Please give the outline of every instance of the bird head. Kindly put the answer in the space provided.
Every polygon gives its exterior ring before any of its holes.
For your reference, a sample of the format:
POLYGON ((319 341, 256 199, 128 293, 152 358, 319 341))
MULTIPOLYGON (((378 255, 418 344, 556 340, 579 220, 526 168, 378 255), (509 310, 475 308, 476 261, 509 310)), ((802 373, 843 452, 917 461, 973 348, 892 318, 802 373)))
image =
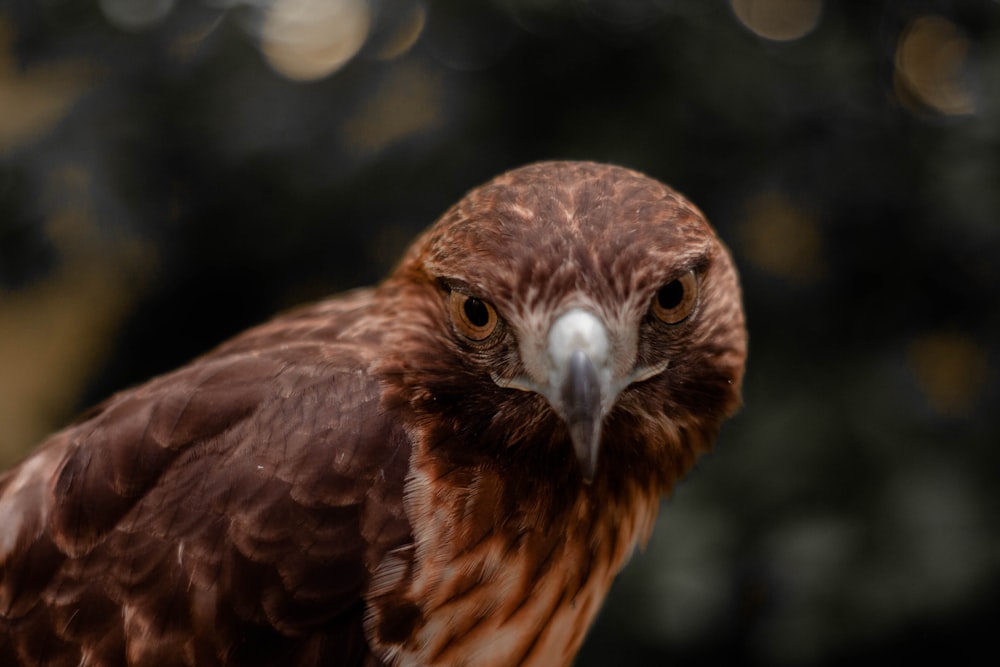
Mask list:
POLYGON ((633 468, 692 460, 697 451, 709 447, 721 421, 738 407, 747 342, 737 276, 729 255, 700 211, 675 191, 648 177, 620 167, 582 162, 545 162, 513 170, 468 193, 417 241, 386 285, 421 285, 436 306, 434 322, 427 323, 439 342, 433 357, 409 363, 425 370, 446 358, 463 369, 465 381, 451 387, 428 380, 425 396, 467 412, 484 410, 503 415, 508 443, 540 425, 561 424, 560 439, 571 444, 583 481, 593 481, 606 457, 633 468))

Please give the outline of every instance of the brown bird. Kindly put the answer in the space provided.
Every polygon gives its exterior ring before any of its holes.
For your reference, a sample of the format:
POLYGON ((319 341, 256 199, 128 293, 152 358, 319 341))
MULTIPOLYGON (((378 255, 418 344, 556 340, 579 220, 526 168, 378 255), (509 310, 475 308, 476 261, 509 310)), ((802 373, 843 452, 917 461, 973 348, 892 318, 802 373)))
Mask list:
POLYGON ((651 531, 660 499, 711 445, 723 419, 737 409, 747 343, 737 277, 729 255, 699 211, 675 191, 632 170, 590 163, 548 162, 514 170, 469 193, 415 242, 385 282, 295 310, 238 336, 180 369, 118 394, 83 415, 0 478, 0 665, 564 665, 571 662, 616 574, 651 531))

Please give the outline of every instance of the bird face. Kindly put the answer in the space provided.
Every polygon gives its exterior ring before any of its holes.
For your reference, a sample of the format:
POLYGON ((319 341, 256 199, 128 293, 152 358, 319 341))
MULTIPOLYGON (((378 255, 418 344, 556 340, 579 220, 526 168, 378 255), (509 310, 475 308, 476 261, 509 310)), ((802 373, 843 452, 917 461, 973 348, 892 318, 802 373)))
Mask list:
POLYGON ((508 392, 527 392, 545 398, 541 408, 555 414, 564 424, 585 482, 597 475, 601 443, 613 440, 615 416, 646 424, 647 450, 667 449, 675 444, 657 441, 682 432, 709 443, 719 422, 738 405, 746 340, 736 275, 728 255, 699 211, 674 191, 649 178, 624 169, 584 163, 544 163, 513 171, 468 194, 417 242, 400 269, 420 271, 443 291, 451 335, 477 364, 480 379, 508 392))

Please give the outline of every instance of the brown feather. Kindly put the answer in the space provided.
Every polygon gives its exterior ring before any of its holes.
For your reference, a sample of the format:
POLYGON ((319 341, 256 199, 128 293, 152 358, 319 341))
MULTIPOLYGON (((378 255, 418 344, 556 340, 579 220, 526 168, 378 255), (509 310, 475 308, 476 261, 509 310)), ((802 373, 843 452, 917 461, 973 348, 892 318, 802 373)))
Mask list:
POLYGON ((697 209, 672 190, 633 171, 588 163, 542 163, 511 172, 468 194, 421 237, 386 282, 294 311, 237 337, 187 366, 109 399, 48 441, 20 465, 0 476, 0 664, 286 665, 557 665, 571 662, 615 575, 651 531, 659 500, 713 442, 719 423, 738 406, 746 342, 736 274, 727 253, 697 209), (604 422, 597 475, 585 484, 564 424, 542 396, 501 385, 530 372, 554 317, 572 307, 585 308, 606 323, 619 365, 649 366, 669 357, 669 370, 624 388, 604 422), (670 327, 649 317, 649 305, 659 287, 690 269, 700 275, 700 302, 690 320, 670 327), (451 322, 447 291, 459 288, 492 304, 501 319, 496 331, 481 343, 467 341, 451 322))

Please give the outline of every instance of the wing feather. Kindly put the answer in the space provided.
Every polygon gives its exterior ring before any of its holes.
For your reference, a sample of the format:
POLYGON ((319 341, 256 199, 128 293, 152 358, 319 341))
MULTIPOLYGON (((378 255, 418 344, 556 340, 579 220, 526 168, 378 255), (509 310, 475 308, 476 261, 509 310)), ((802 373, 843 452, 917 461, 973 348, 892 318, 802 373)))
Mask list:
POLYGON ((412 540, 401 503, 411 444, 400 423, 382 406, 379 381, 365 371, 372 363, 378 327, 369 292, 359 292, 293 313, 245 334, 188 366, 113 397, 52 438, 22 464, 0 477, 0 661, 22 662, 43 654, 47 664, 119 664, 222 664, 245 660, 252 664, 316 663, 359 664, 371 658, 361 632, 364 588, 385 553, 412 540))

